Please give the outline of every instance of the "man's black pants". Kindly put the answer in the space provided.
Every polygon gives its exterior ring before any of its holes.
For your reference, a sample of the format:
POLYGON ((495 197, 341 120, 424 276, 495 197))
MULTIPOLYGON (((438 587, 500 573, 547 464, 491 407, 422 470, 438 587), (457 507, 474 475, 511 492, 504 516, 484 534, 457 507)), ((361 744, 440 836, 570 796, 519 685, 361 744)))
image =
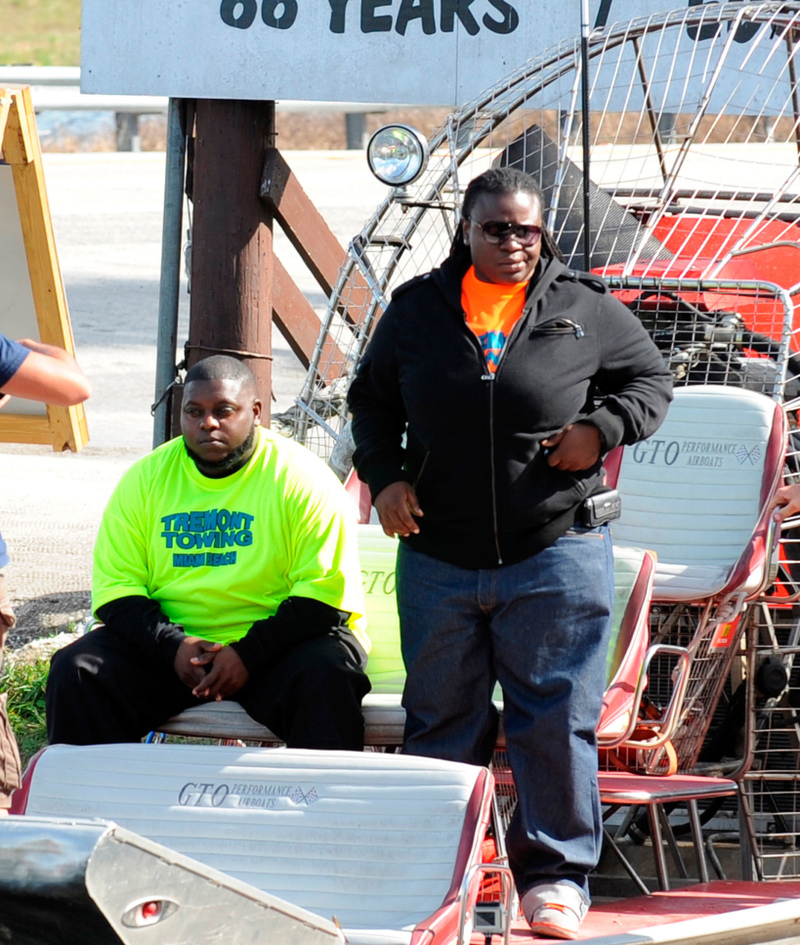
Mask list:
MULTIPOLYGON (((152 662, 118 633, 102 627, 87 634, 53 656, 46 689, 47 730, 50 743, 93 744, 138 741, 168 719, 199 701, 170 668, 152 662)), ((251 678, 234 697, 253 718, 270 729, 290 747, 363 750, 364 732, 361 700, 371 687, 364 671, 367 656, 354 638, 345 632, 332 632, 306 641, 289 650, 275 665, 251 678)))

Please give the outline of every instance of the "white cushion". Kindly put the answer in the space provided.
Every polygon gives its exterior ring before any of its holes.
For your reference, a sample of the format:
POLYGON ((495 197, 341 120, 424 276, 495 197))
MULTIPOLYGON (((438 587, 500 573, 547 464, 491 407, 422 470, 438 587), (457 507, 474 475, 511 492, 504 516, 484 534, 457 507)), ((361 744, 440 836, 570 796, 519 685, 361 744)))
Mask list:
MULTIPOLYGON (((740 389, 705 385, 678 389, 662 427, 644 442, 624 448, 618 484, 622 497, 622 517, 611 526, 615 543, 654 550, 658 558, 653 596, 655 600, 690 601, 710 597, 723 589, 751 539, 761 516, 765 476, 776 476, 773 430, 782 419, 776 403, 761 393, 740 389)), ((751 575, 750 585, 756 585, 761 572, 751 575)))

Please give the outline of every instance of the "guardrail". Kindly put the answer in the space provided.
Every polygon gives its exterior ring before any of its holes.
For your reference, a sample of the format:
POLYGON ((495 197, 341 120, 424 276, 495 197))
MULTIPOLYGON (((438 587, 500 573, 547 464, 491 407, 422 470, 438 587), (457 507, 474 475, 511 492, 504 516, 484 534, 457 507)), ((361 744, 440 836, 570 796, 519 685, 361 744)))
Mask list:
MULTIPOLYGON (((138 123, 140 116, 167 113, 168 97, 94 94, 83 93, 80 89, 81 67, 0 66, 0 87, 26 85, 31 86, 31 95, 35 111, 103 111, 115 114, 117 151, 140 151, 138 123)), ((387 104, 299 101, 278 101, 275 108, 279 112, 318 112, 341 113, 345 121, 347 149, 363 149, 366 144, 366 115, 385 112, 399 106, 387 104)))

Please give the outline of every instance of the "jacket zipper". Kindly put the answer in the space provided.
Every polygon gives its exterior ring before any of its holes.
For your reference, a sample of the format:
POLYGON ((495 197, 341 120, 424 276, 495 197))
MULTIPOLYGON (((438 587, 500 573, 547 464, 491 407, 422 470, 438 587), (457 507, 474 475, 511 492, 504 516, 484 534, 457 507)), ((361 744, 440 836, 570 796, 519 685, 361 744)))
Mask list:
MULTIPOLYGON (((480 377, 481 382, 489 382, 489 424, 490 446, 491 490, 493 534, 498 565, 503 565, 502 555, 500 550, 497 505, 497 493, 495 463, 494 408, 494 385, 495 375, 489 369, 484 352, 477 337, 466 324, 466 313, 462 311, 462 323, 466 332, 477 349, 484 370, 480 377)), ((497 369, 499 369, 503 359, 502 354, 497 369)))
MULTIPOLYGON (((489 390, 489 422, 490 444, 492 517, 495 546, 499 566, 503 566, 503 561, 499 541, 495 452, 494 405, 494 383, 502 367, 509 348, 518 333, 527 313, 527 305, 505 342, 495 373, 491 373, 486 366, 486 373, 481 376, 481 380, 492 383, 489 390)), ((481 348, 481 355, 485 366, 487 363, 481 348)))
MULTIPOLYGON (((505 343, 496 369, 494 373, 489 370, 484 353, 475 335, 467 328, 478 346, 485 369, 485 373, 481 375, 481 380, 490 383, 489 394, 489 424, 490 446, 491 484, 492 516, 494 540, 498 566, 503 566, 503 561, 499 541, 495 452, 494 405, 494 383, 501 369, 509 348, 526 316, 525 308, 505 343)), ((582 327, 570 321, 570 327, 558 330, 575 331, 577 337, 581 337, 583 333, 582 327), (580 329, 581 334, 576 333, 580 329)), ((466 313, 462 314, 466 321, 466 313)))
POLYGON ((495 465, 495 442, 494 419, 494 382, 496 375, 487 371, 486 375, 482 375, 482 380, 490 382, 489 393, 489 422, 490 444, 491 485, 492 512, 494 537, 498 566, 502 566, 503 562, 499 542, 499 535, 497 505, 496 472, 495 465))

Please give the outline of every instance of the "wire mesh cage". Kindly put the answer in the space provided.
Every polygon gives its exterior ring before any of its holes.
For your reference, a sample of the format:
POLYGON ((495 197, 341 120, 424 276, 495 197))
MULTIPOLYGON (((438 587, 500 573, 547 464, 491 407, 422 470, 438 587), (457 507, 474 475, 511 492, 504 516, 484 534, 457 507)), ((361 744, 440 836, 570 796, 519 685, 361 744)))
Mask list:
POLYGON ((794 305, 791 293, 770 281, 653 278, 608 276, 606 280, 613 291, 640 319, 661 351, 677 385, 721 384, 754 390, 781 401, 796 389, 798 365, 792 353, 795 331, 793 327, 794 305), (749 326, 759 324, 758 332, 749 326))
MULTIPOLYGON (((396 286, 440 263, 448 253, 459 221, 459 204, 467 182, 483 170, 501 163, 521 167, 537 178, 543 190, 544 217, 568 263, 613 277, 748 281, 782 286, 793 307, 800 246, 798 223, 800 118, 796 68, 800 4, 774 2, 750 5, 716 4, 696 6, 593 31, 588 43, 588 151, 584 152, 583 116, 580 107, 583 76, 579 42, 565 44, 528 63, 451 116, 432 138, 430 162, 415 183, 393 190, 352 242, 328 307, 318 343, 298 404, 292 435, 328 458, 347 423, 346 390, 375 325, 396 286), (589 181, 587 227, 582 196, 584 171, 589 181)), ((683 355, 702 359, 725 331, 748 331, 757 352, 788 339, 771 333, 771 316, 756 305, 742 313, 742 325, 716 314, 694 339, 702 349, 683 355)), ((645 321, 652 316, 645 298, 637 309, 645 321)), ((708 300, 687 298, 705 312, 708 300)), ((686 382, 692 383, 698 372, 686 369, 686 382)), ((684 309, 673 315, 681 323, 684 309)))
MULTIPOLYGON (((655 753, 640 751, 638 757, 627 759, 634 770, 658 774, 672 763, 678 771, 733 776, 743 769, 745 761, 740 745, 731 745, 725 735, 728 729, 725 721, 732 696, 744 677, 744 631, 750 612, 737 615, 732 622, 724 647, 716 646, 715 640, 720 627, 714 603, 704 606, 688 604, 658 604, 651 607, 651 641, 689 648, 692 655, 689 681, 683 707, 681 724, 671 742, 670 757, 663 748, 655 753), (719 702, 727 688, 722 706, 719 702), (732 669, 736 680, 731 682, 732 669)), ((657 657, 651 665, 647 692, 649 700, 656 706, 665 705, 670 698, 675 658, 657 657)))

